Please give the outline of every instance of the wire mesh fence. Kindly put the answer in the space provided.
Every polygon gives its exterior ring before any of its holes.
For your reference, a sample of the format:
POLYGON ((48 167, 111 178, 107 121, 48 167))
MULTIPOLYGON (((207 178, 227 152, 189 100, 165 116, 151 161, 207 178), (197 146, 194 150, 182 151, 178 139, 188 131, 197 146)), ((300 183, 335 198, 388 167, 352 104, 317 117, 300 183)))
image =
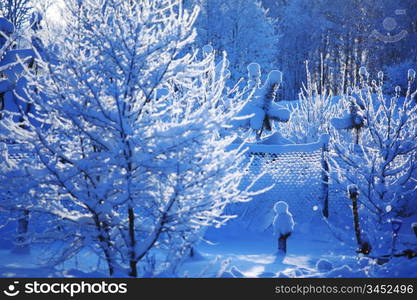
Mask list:
POLYGON ((251 161, 250 167, 246 171, 242 185, 246 185, 260 175, 264 174, 254 186, 254 190, 272 187, 268 191, 256 196, 250 203, 238 204, 230 208, 229 212, 238 215, 237 222, 246 227, 266 230, 271 224, 274 216, 273 207, 278 200, 288 202, 289 210, 300 227, 309 226, 314 219, 323 217, 324 199, 328 196, 329 219, 339 218, 342 214, 349 213, 349 202, 344 193, 337 185, 333 185, 331 181, 324 182, 323 160, 326 149, 321 142, 312 144, 281 146, 273 146, 249 145, 246 158, 251 161))

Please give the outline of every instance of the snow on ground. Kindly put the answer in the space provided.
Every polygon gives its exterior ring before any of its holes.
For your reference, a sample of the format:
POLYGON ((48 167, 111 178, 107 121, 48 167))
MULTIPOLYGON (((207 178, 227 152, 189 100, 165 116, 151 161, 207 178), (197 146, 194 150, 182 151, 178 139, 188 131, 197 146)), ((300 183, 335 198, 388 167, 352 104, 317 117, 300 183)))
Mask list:
MULTIPOLYGON (((190 275, 199 269, 203 269, 204 266, 217 259, 217 261, 202 277, 213 277, 218 270, 222 262, 229 261, 229 266, 226 270, 233 268, 237 269, 246 277, 275 277, 280 276, 297 277, 301 277, 314 271, 316 263, 320 258, 331 258, 335 253, 348 255, 348 251, 346 251, 335 241, 331 244, 335 245, 333 249, 329 249, 329 245, 328 235, 318 235, 306 241, 306 235, 294 233, 288 240, 288 252, 286 256, 277 255, 277 242, 276 238, 272 236, 270 232, 260 233, 251 232, 242 230, 228 233, 222 232, 222 229, 219 230, 210 230, 206 237, 210 244, 202 243, 197 249, 204 257, 206 261, 188 262, 182 268, 188 271, 190 275)), ((225 276, 230 275, 226 273, 225 276)))
MULTIPOLYGON (((197 250, 205 259, 195 261, 190 260, 184 264, 179 276, 200 277, 247 277, 251 278, 264 277, 369 277, 417 277, 417 258, 411 259, 403 258, 393 258, 386 264, 378 264, 375 259, 356 255, 356 245, 342 243, 332 235, 325 224, 321 224, 316 220, 307 232, 297 232, 297 225, 293 234, 288 240, 288 248, 286 257, 277 254, 277 242, 270 231, 259 233, 242 230, 239 226, 227 229, 210 229, 205 237, 210 243, 201 243, 197 250), (222 264, 226 264, 224 274, 219 274, 222 264)), ((402 234, 402 239, 407 240, 406 234, 402 234)), ((391 249, 386 249, 387 255, 391 249)), ((408 226, 404 226, 404 233, 408 226)), ((407 238, 416 238, 412 235, 407 238)))
MULTIPOLYGON (((329 233, 324 224, 320 225, 316 224, 308 233, 295 232, 288 240, 288 252, 286 256, 277 255, 277 241, 269 231, 258 233, 239 229, 232 226, 220 229, 210 229, 207 233, 204 241, 197 246, 195 258, 191 258, 186 261, 175 276, 182 277, 244 277, 248 278, 273 277, 417 277, 417 259, 395 258, 383 265, 379 265, 373 259, 357 256, 354 247, 341 243, 329 233)), ((33 249, 31 255, 14 254, 8 250, 0 250, 0 277, 106 277, 106 272, 104 264, 99 262, 94 254, 85 251, 75 259, 55 268, 41 267, 37 262, 43 253, 41 249, 33 249)), ((160 274, 159 277, 172 277, 172 274, 160 274)))
MULTIPOLYGON (((313 270, 317 260, 323 257, 328 257, 328 243, 324 240, 318 240, 305 241, 303 237, 296 234, 288 239, 288 254, 285 258, 276 256, 277 249, 276 240, 268 233, 261 234, 245 231, 231 233, 221 230, 210 230, 206 237, 210 243, 203 242, 197 247, 197 251, 200 255, 195 259, 190 259, 186 261, 179 272, 178 277, 228 277, 230 269, 237 270, 241 272, 240 277, 276 277, 281 271, 291 277, 302 275, 300 270, 306 270, 307 274, 313 270), (221 272, 222 264, 225 272, 221 272)), ((33 250, 31 255, 14 254, 7 250, 0 250, 0 277, 80 277, 103 276, 105 271, 99 272, 93 269, 97 266, 97 259, 84 252, 76 261, 69 262, 57 269, 40 267, 36 262, 41 251, 33 250), (77 267, 80 271, 74 271, 77 267)))
POLYGON ((31 278, 44 277, 78 277, 82 278, 93 277, 107 277, 103 270, 97 271, 97 266, 102 269, 96 255, 87 252, 83 252, 76 258, 55 267, 50 266, 46 266, 40 262, 45 258, 45 249, 39 248, 32 248, 30 254, 15 254, 9 249, 0 249, 0 277, 27 277, 31 278))

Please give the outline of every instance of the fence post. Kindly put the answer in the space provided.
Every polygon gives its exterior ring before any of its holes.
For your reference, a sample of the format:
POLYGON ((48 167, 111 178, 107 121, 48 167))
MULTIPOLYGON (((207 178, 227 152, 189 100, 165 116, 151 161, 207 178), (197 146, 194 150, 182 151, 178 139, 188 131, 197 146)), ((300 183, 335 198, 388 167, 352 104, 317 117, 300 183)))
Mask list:
POLYGON ((19 211, 19 216, 17 222, 18 222, 17 227, 17 234, 16 241, 15 239, 16 244, 12 251, 14 253, 22 254, 26 254, 30 253, 29 242, 28 238, 29 216, 29 211, 27 210, 21 210, 23 211, 19 211))
POLYGON ((357 252, 360 253, 367 255, 370 253, 372 248, 370 244, 367 240, 363 240, 361 234, 358 209, 358 204, 359 190, 357 186, 353 184, 348 186, 348 190, 349 198, 351 199, 352 203, 352 209, 354 221, 354 228, 357 242, 358 246, 359 247, 357 252))
POLYGON ((326 135, 322 137, 323 146, 322 147, 322 156, 321 160, 322 170, 322 174, 323 200, 322 198, 323 204, 323 208, 322 212, 324 217, 328 218, 329 216, 329 166, 328 159, 329 145, 328 147, 329 137, 326 135))

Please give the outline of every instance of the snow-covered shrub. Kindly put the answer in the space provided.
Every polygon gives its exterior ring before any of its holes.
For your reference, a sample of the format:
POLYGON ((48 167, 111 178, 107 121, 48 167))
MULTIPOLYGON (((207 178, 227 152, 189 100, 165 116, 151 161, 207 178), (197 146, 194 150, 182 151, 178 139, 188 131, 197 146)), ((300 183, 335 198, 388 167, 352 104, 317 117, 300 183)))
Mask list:
POLYGON ((245 88, 243 95, 248 101, 239 112, 234 121, 233 126, 235 129, 242 128, 248 131, 248 133, 256 133, 256 139, 260 140, 264 132, 272 132, 275 128, 272 121, 283 122, 287 122, 290 118, 290 111, 285 107, 275 101, 276 96, 276 92, 282 82, 282 73, 276 70, 270 71, 265 82, 262 86, 261 83, 261 69, 258 63, 252 63, 247 66, 249 79, 245 88))
POLYGON ((139 3, 121 0, 76 1, 66 1, 67 8, 65 35, 57 37, 58 51, 46 50, 57 58, 54 64, 38 59, 42 72, 27 70, 30 86, 39 93, 31 93, 30 100, 48 126, 40 128, 26 121, 23 128, 11 122, 4 124, 13 139, 33 150, 47 172, 42 179, 45 189, 36 190, 38 202, 36 209, 55 217, 56 229, 69 238, 55 261, 66 260, 75 250, 87 247, 106 260, 110 276, 116 274, 138 276, 141 262, 145 263, 148 255, 165 258, 156 262, 156 268, 175 269, 172 265, 178 263, 206 227, 224 225, 232 216, 223 214, 224 208, 230 203, 250 200, 252 193, 240 188, 243 154, 227 148, 236 136, 224 136, 224 129, 246 102, 226 109, 221 105, 226 74, 216 69, 214 54, 209 52, 203 59, 198 59, 197 53, 184 53, 183 49, 193 41, 195 36, 193 25, 198 13, 198 8, 190 12, 183 10, 179 0, 146 0, 139 3))
MULTIPOLYGON (((345 102, 351 102, 362 118, 363 124, 360 134, 360 139, 356 142, 349 128, 334 132, 331 147, 332 159, 331 161, 335 182, 344 185, 355 184, 360 191, 359 202, 359 213, 362 230, 368 233, 372 246, 377 246, 382 251, 389 251, 385 248, 391 240, 392 231, 390 223, 391 218, 401 218, 416 214, 416 198, 417 192, 415 183, 417 172, 417 107, 415 99, 416 94, 411 88, 414 78, 410 76, 405 98, 398 89, 395 96, 384 95, 381 77, 379 81, 371 80, 366 76, 362 76, 361 86, 352 88, 345 102)), ((410 70, 410 75, 414 73, 410 70)))
POLYGON ((344 109, 346 105, 339 97, 336 97, 319 82, 315 82, 307 66, 306 70, 307 74, 307 82, 303 86, 299 94, 299 100, 292 102, 290 101, 285 103, 291 108, 291 119, 286 123, 280 123, 279 128, 280 132, 287 138, 295 143, 306 143, 317 142, 323 134, 327 134, 332 130, 330 120, 339 116, 344 109))
POLYGON ((4 0, 0 2, 0 15, 6 18, 16 27, 20 29, 30 20, 30 14, 33 8, 33 1, 29 0, 4 0))

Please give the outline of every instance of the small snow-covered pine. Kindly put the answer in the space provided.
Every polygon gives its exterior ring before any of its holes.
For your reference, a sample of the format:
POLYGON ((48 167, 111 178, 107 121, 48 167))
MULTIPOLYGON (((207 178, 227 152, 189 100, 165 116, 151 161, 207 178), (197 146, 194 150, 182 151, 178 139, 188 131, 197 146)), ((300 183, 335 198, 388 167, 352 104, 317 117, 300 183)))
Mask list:
POLYGON ((285 107, 278 104, 275 100, 276 91, 282 83, 282 72, 275 70, 270 72, 264 85, 260 86, 260 78, 261 74, 259 65, 254 63, 253 63, 248 66, 248 75, 249 79, 247 89, 247 97, 249 97, 249 101, 237 115, 237 116, 233 123, 234 128, 242 128, 251 129, 258 133, 262 132, 263 129, 270 131, 272 130, 272 121, 284 122, 288 122, 290 118, 290 111, 285 107))

